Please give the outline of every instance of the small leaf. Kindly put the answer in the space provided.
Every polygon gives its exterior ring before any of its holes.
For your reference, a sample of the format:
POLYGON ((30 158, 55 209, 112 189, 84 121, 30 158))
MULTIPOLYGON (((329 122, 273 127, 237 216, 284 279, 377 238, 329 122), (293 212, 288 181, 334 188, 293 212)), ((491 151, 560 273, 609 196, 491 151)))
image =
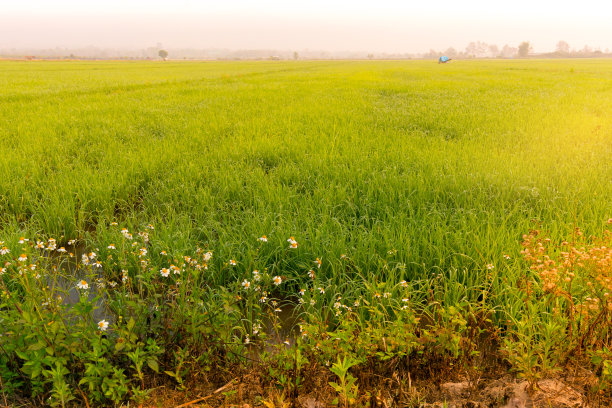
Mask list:
POLYGON ((38 340, 40 341, 36 343, 29 346, 28 349, 28 350, 35 351, 39 350, 45 347, 46 345, 42 340, 38 340))
POLYGON ((157 361, 153 359, 148 359, 147 361, 147 365, 154 371, 157 373, 159 372, 159 367, 157 361))

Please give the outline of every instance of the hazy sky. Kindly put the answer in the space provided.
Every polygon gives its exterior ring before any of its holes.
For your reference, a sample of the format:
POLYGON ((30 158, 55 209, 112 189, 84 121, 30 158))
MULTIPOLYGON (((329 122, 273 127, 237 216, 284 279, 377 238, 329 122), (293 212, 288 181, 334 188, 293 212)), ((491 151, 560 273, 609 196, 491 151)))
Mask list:
POLYGON ((208 48, 313 50, 387 52, 422 52, 431 49, 443 50, 450 46, 462 51, 470 41, 480 40, 502 46, 506 43, 516 47, 521 41, 530 41, 536 51, 552 51, 559 40, 566 40, 572 48, 581 49, 586 43, 594 48, 612 49, 612 0, 552 1, 524 0, 464 0, 378 1, 266 0, 249 1, 243 0, 176 0, 172 1, 150 0, 0 0, 0 48, 77 47, 93 45, 100 47, 143 48, 161 43, 165 48, 208 48))

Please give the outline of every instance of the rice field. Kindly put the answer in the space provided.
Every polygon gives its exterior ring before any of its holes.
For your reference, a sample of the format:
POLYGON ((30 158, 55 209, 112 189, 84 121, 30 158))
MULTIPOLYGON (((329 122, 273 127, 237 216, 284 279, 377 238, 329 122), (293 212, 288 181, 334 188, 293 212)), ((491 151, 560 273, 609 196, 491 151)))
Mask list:
MULTIPOLYGON (((7 329, 0 372, 12 382, 11 395, 52 398, 51 405, 68 404, 61 395, 85 396, 100 404, 142 399, 165 370, 181 390, 180 361, 190 361, 189 376, 211 366, 248 366, 243 347, 257 342, 253 327, 274 324, 276 304, 268 310, 261 298, 293 308, 313 307, 296 312, 311 338, 343 328, 343 317, 364 332, 384 331, 383 339, 404 334, 386 332, 394 323, 410 321, 401 310, 411 309, 415 320, 401 332, 421 333, 423 320, 440 329, 459 324, 445 341, 440 333, 432 337, 440 364, 473 365, 474 355, 461 355, 468 342, 478 355, 479 339, 467 334, 475 326, 496 332, 498 358, 532 383, 572 361, 587 359, 599 381, 593 395, 609 395, 612 378, 609 341, 608 286, 612 271, 605 247, 612 211, 612 60, 462 60, 440 65, 429 61, 153 62, 0 62, 0 237, 5 265, 0 321, 18 322, 19 310, 32 309, 32 328, 51 323, 27 296, 49 296, 42 283, 37 293, 24 277, 26 264, 64 275, 66 282, 133 283, 121 296, 134 296, 134 304, 119 304, 109 291, 107 317, 95 338, 102 332, 113 347, 133 329, 138 331, 131 353, 146 345, 150 357, 151 320, 161 319, 157 330, 173 329, 155 340, 167 349, 145 372, 131 356, 113 362, 131 375, 123 394, 96 393, 100 385, 92 379, 88 395, 74 391, 77 380, 66 373, 46 376, 22 369, 32 357, 23 350, 39 351, 52 340, 10 338, 18 332, 7 329), (555 260, 564 241, 583 253, 584 281, 565 287, 543 271, 524 249, 561 245, 546 253, 555 260), (213 332, 198 332, 176 312, 195 317, 197 304, 225 303, 226 319, 213 332), (218 337, 236 345, 232 352, 213 352, 206 362, 171 353, 175 343, 193 355, 218 337), (587 299, 601 298, 597 320, 579 320, 577 306, 587 299), (595 332, 595 352, 586 347, 580 359, 567 351, 595 332), (590 268, 585 253, 605 248, 591 256, 609 263, 590 268), (554 333, 569 333, 566 344, 545 343, 554 333), (166 298, 169 282, 170 278, 177 297, 166 298), (520 350, 504 344, 504 339, 526 346, 520 350), (181 267, 182 274, 170 274, 169 265, 181 267), (547 336, 538 329, 556 323, 547 336), (380 320, 372 307, 381 302, 380 320), (158 302, 154 312, 146 297, 158 302), (551 362, 556 352, 566 359, 551 362), (244 294, 253 285, 258 293, 244 294), (131 328, 123 327, 133 314, 131 328), (584 329, 586 337, 572 338, 584 329)), ((342 373, 341 355, 376 373, 376 353, 331 347, 321 352, 291 337, 287 342, 324 367, 332 363, 342 373)), ((336 403, 347 406, 364 402, 362 394, 345 383, 336 403)), ((282 383, 280 374, 268 373, 269 380, 297 397, 305 382, 282 383)), ((90 310, 59 302, 53 322, 64 312, 89 317, 90 310)), ((87 367, 68 358, 61 367, 87 367)), ((300 372, 297 361, 282 374, 300 372)), ((404 361, 410 350, 388 358, 404 361)), ((86 304, 95 293, 87 293, 77 304, 86 304)), ((71 283, 62 290, 81 292, 71 283)), ((82 326, 95 328, 97 317, 82 326)))

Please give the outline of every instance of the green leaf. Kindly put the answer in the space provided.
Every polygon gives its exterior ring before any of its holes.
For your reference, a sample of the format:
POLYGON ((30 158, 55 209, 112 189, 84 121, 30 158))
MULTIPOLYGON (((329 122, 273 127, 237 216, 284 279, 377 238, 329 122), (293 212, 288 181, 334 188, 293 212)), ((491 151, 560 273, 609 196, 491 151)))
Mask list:
POLYGON ((28 347, 28 350, 35 351, 39 350, 45 347, 46 345, 45 341, 39 340, 37 343, 33 344, 28 347))
POLYGON ((154 371, 157 373, 159 372, 159 367, 157 361, 153 359, 148 359, 147 361, 147 365, 154 371))
POLYGON ((132 318, 131 317, 127 324, 127 329, 131 331, 134 327, 136 322, 134 322, 136 321, 132 318))

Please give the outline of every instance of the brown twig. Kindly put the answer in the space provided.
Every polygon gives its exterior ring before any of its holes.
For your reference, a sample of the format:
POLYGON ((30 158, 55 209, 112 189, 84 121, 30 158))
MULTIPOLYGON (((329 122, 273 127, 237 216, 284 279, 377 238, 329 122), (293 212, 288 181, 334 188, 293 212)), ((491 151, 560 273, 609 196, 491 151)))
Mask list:
POLYGON ((201 402, 207 399, 208 399, 232 386, 234 382, 234 378, 232 380, 223 386, 216 390, 211 394, 205 397, 199 398, 177 406, 174 408, 181 408, 189 406, 196 403, 201 402))
POLYGON ((88 400, 86 396, 83 392, 80 387, 77 386, 77 388, 79 392, 82 396, 86 405, 87 408, 90 408, 90 406, 88 402, 88 400))

